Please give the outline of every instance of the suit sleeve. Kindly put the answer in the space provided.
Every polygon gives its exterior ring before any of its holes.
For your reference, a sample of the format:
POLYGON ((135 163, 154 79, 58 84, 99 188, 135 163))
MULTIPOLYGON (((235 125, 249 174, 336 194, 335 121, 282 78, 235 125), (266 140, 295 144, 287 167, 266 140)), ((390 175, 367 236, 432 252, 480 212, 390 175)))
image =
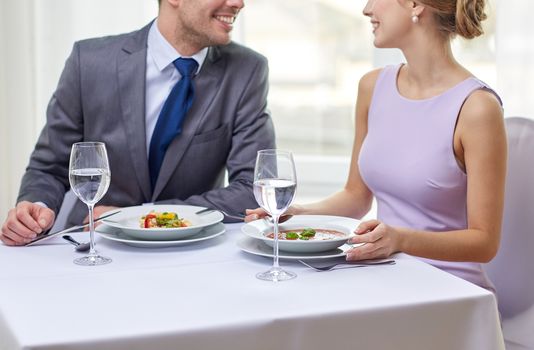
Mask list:
POLYGON ((61 205, 65 193, 69 186, 68 173, 71 145, 82 140, 83 134, 82 112, 80 94, 80 85, 79 54, 78 45, 76 44, 67 60, 56 90, 49 103, 46 114, 47 120, 38 140, 22 179, 17 202, 25 200, 33 202, 38 201, 43 202, 57 213, 61 205))
MULTIPOLYGON (((228 175, 228 187, 214 189, 199 195, 192 196, 183 201, 170 200, 166 202, 183 203, 221 209, 233 215, 244 215, 244 210, 248 208, 257 208, 258 204, 255 200, 252 188, 256 155, 258 150, 275 148, 275 136, 273 124, 267 108, 268 82, 268 67, 267 60, 262 56, 254 68, 239 100, 234 127, 232 134, 232 145, 226 163, 226 167, 228 175)), ((226 218, 226 222, 237 221, 226 218)))

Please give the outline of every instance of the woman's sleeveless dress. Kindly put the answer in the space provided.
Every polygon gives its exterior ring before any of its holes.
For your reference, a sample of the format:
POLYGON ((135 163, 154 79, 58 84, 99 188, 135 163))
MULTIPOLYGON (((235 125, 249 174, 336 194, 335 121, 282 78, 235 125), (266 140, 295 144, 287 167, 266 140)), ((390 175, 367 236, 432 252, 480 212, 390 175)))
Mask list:
MULTIPOLYGON (((453 144, 453 137, 458 116, 467 97, 475 90, 484 89, 494 92, 477 78, 469 78, 437 96, 421 100, 411 100, 400 95, 397 88, 397 78, 401 65, 385 67, 380 73, 376 83, 368 115, 368 133, 363 143, 359 157, 359 167, 362 178, 377 199, 377 219, 389 225, 436 232, 467 229, 466 195, 467 187, 467 176, 458 165, 454 155, 453 144)), ((494 292, 494 287, 484 272, 480 263, 466 262, 449 262, 421 259, 437 267, 494 292)))

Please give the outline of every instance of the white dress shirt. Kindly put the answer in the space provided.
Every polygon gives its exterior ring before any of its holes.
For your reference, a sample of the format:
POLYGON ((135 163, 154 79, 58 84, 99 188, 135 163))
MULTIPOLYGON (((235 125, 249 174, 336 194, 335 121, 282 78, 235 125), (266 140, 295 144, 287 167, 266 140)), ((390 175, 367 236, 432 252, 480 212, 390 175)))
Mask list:
POLYGON ((155 128, 159 115, 168 96, 174 86, 182 76, 173 65, 173 61, 181 57, 194 58, 197 62, 199 68, 195 74, 198 74, 207 55, 208 48, 204 48, 193 56, 183 56, 175 50, 173 46, 164 38, 158 28, 156 19, 153 23, 149 31, 147 45, 145 105, 146 148, 148 157, 151 138, 155 128))

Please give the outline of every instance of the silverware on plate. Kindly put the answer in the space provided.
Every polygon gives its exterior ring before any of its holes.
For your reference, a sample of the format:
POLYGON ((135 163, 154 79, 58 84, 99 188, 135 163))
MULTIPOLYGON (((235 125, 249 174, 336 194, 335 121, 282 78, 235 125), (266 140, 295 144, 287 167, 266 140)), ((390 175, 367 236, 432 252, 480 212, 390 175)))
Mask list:
MULTIPOLYGON (((209 214, 209 213, 217 211, 221 213, 226 217, 238 220, 244 220, 246 216, 236 215, 232 215, 220 209, 216 209, 206 208, 195 212, 196 215, 202 215, 209 214)), ((263 219, 266 224, 271 225, 273 224, 273 220, 271 216, 267 216, 263 218, 263 219)))
POLYGON ((372 261, 374 260, 358 261, 345 261, 327 265, 313 265, 302 260, 297 260, 302 264, 316 271, 321 272, 328 271, 332 270, 336 268, 341 269, 348 268, 365 267, 381 265, 392 265, 396 264, 395 260, 389 259, 387 260, 380 260, 372 261))
MULTIPOLYGON (((212 212, 218 211, 224 215, 226 217, 239 220, 244 220, 246 216, 236 215, 232 215, 222 210, 218 209, 214 209, 206 208, 195 212, 196 215, 201 215, 208 214, 212 212)), ((263 219, 266 223, 272 224, 273 222, 271 217, 269 216, 268 216, 263 219)))
POLYGON ((244 216, 240 216, 234 215, 229 214, 222 210, 218 209, 205 208, 194 213, 194 214, 199 215, 204 215, 208 214, 212 212, 216 212, 217 211, 221 213, 226 217, 239 220, 244 220, 244 216))

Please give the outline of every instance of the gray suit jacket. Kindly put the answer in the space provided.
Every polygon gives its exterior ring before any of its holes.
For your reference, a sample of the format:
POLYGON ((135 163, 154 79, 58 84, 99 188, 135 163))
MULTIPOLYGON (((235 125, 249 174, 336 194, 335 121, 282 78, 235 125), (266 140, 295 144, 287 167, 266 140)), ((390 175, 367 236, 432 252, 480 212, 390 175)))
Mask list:
MULTIPOLYGON (((244 209, 258 207, 251 192, 255 159, 257 150, 275 147, 273 126, 267 109, 268 69, 266 59, 253 51, 234 43, 224 46, 210 48, 204 64, 195 79, 195 99, 182 128, 182 133, 173 140, 166 154, 153 192, 150 183, 146 147, 145 118, 145 79, 148 25, 141 30, 117 36, 85 40, 75 44, 47 110, 47 122, 40 136, 21 184, 18 200, 42 201, 58 213, 64 194, 69 187, 68 175, 69 157, 72 143, 83 141, 100 141, 106 143, 111 169, 111 184, 107 193, 98 204, 124 207, 150 202, 163 202, 220 208, 231 213, 243 213, 244 209), (222 188, 226 169, 228 173, 229 186, 222 188)), ((80 222, 87 213, 85 205, 78 201, 68 218, 70 224, 80 222)))

